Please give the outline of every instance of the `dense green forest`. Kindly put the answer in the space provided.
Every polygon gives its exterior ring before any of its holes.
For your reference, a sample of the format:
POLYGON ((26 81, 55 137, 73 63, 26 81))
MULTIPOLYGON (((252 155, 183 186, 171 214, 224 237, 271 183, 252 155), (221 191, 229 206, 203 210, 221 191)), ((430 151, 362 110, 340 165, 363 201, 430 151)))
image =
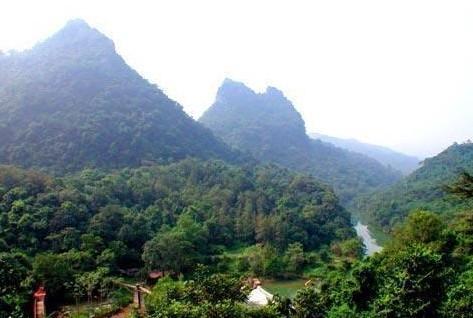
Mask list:
POLYGON ((319 140, 312 140, 307 136, 303 119, 291 103, 278 89, 270 87, 263 93, 256 93, 241 83, 226 79, 218 91, 215 103, 198 120, 211 129, 219 137, 237 149, 248 152, 258 159, 267 162, 274 162, 296 170, 311 174, 333 186, 343 202, 347 202, 360 194, 389 185, 400 179, 401 173, 386 167, 377 161, 364 155, 339 148, 319 140))
POLYGON ((446 190, 445 186, 457 178, 460 173, 465 172, 473 173, 473 145, 470 141, 462 144, 454 144, 436 156, 424 160, 421 167, 411 174, 388 189, 370 194, 356 202, 354 210, 358 211, 362 218, 374 225, 380 226, 386 231, 390 231, 396 224, 400 222, 412 211, 419 209, 425 209, 442 214, 446 218, 450 218, 454 213, 472 207, 473 201, 451 198, 446 190))
MULTIPOLYGON (((437 214, 427 211, 418 211, 409 215, 395 233, 391 242, 380 253, 359 260, 353 259, 328 267, 312 276, 310 283, 299 291, 293 299, 276 296, 267 307, 252 307, 244 304, 247 291, 243 278, 232 274, 215 272, 201 266, 187 279, 162 279, 154 287, 151 295, 147 298, 148 304, 149 316, 159 318, 177 318, 220 317, 241 318, 245 317, 328 318, 420 317, 463 318, 472 316, 473 301, 473 218, 470 208, 444 222, 437 214)), ((465 174, 449 185, 449 192, 462 200, 473 199, 473 176, 465 174)))
MULTIPOLYGON (((446 220, 429 211, 413 212, 394 233, 393 239, 381 253, 362 259, 349 222, 349 216, 339 205, 333 193, 312 178, 273 166, 239 167, 216 161, 187 160, 176 164, 120 170, 113 173, 87 169, 71 177, 55 178, 36 172, 5 165, 0 168, 1 209, 0 230, 0 278, 2 282, 0 293, 0 312, 3 317, 21 317, 26 313, 32 289, 40 282, 47 286, 50 304, 108 297, 123 305, 127 303, 112 282, 131 266, 142 269, 142 274, 152 269, 166 270, 172 275, 158 281, 146 299, 148 315, 152 317, 286 317, 303 318, 326 317, 469 317, 473 306, 473 244, 473 219, 469 208, 446 220), (253 307, 245 304, 248 287, 245 282, 246 276, 273 277, 290 274, 299 275, 306 266, 321 266, 320 270, 309 272, 310 283, 292 299, 277 296, 267 307, 253 307), (227 252, 246 248, 235 260, 227 252)), ((473 176, 466 174, 448 183, 448 190, 453 200, 470 200, 473 194, 473 176)))
POLYGON ((2 272, 2 283, 12 270, 16 278, 1 290, 0 311, 7 312, 17 305, 22 306, 27 300, 34 284, 45 283, 51 301, 61 302, 73 299, 77 284, 81 285, 84 275, 118 275, 122 269, 138 268, 188 274, 199 262, 224 269, 228 262, 225 258, 216 257, 228 249, 255 245, 246 255, 269 256, 261 261, 270 263, 258 265, 243 257, 238 265, 240 270, 251 270, 264 276, 275 276, 290 272, 280 260, 287 251, 316 251, 335 242, 354 238, 349 214, 341 207, 332 191, 311 178, 272 166, 242 168, 215 161, 187 160, 176 164, 121 170, 114 173, 105 173, 98 170, 85 170, 71 177, 53 178, 46 175, 9 166, 0 166, 0 241, 1 261, 9 265, 10 271, 2 272), (10 299, 12 291, 18 291, 17 298, 10 299))
MULTIPOLYGON (((146 298, 147 316, 155 318, 205 318, 282 317, 291 318, 400 317, 473 317, 473 143, 455 144, 437 156, 424 161, 420 168, 400 181, 401 173, 367 156, 307 137, 303 118, 280 90, 270 87, 263 93, 256 93, 240 83, 225 79, 212 106, 197 123, 154 85, 139 76, 116 52, 112 41, 80 20, 76 20, 42 43, 20 53, 0 54, 0 318, 22 318, 31 316, 32 292, 43 284, 47 291, 47 309, 62 310, 65 318, 109 317, 114 311, 128 307, 131 297, 128 287, 143 282, 152 290, 146 298), (250 306, 246 301, 254 278, 265 280, 308 280, 292 299, 277 295, 266 307, 250 306), (349 211, 357 211, 363 219, 393 235, 379 254, 366 258, 361 240, 355 236, 349 211), (165 276, 156 281, 149 273, 165 276)), ((130 318, 141 314, 131 311, 130 318)))
POLYGON ((458 215, 447 223, 443 222, 432 212, 420 211, 410 215, 394 237, 393 241, 380 253, 362 260, 344 263, 344 266, 335 266, 314 277, 310 285, 300 290, 293 299, 276 297, 270 305, 262 308, 249 307, 242 304, 245 295, 244 284, 234 277, 216 273, 203 275, 200 271, 189 281, 164 279, 154 287, 152 295, 148 298, 151 317, 222 317, 241 318, 245 317, 298 318, 349 318, 432 317, 459 318, 472 317, 473 301, 473 221, 471 210, 464 214, 458 215))
POLYGON ((419 167, 420 159, 400 153, 386 147, 361 142, 355 139, 348 139, 338 138, 322 134, 314 133, 310 133, 309 136, 314 139, 320 139, 320 140, 351 151, 363 154, 376 160, 388 167, 391 167, 402 172, 402 173, 406 175, 412 172, 419 167))
POLYGON ((188 157, 213 158, 235 161, 238 156, 203 127, 187 115, 177 103, 171 100, 159 89, 144 79, 126 64, 116 52, 112 41, 79 19, 68 23, 64 28, 47 40, 24 52, 0 56, 0 137, 0 162, 28 167, 46 168, 50 171, 64 173, 88 167, 114 168, 154 163, 164 163, 188 157))

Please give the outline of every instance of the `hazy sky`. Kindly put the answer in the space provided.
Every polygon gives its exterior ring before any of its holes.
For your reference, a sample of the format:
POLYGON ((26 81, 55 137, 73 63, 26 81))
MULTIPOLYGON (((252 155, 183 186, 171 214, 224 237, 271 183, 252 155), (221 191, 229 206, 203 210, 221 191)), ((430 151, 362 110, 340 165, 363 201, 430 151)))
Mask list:
POLYGON ((352 137, 364 141, 384 145, 418 156, 433 155, 455 141, 461 142, 473 137, 473 1, 332 1, 195 0, 185 1, 64 1, 33 1, 7 0, 0 3, 0 50, 24 49, 49 36, 71 18, 82 18, 114 40, 119 52, 131 66, 152 82, 158 84, 169 96, 182 104, 186 112, 197 118, 213 101, 217 88, 226 76, 241 81, 258 91, 270 85, 280 88, 303 115, 308 130, 340 137, 352 137))

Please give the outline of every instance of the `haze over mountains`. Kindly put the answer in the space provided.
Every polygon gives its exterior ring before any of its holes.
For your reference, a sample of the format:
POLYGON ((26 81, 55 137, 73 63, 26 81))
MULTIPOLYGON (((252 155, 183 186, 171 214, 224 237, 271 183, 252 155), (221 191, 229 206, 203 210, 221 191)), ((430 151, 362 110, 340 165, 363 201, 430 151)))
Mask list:
POLYGON ((455 144, 433 158, 426 159, 419 168, 405 177, 391 166, 412 169, 406 156, 375 146, 337 140, 327 142, 307 136, 304 119, 280 90, 270 87, 258 94, 242 83, 225 79, 213 104, 198 122, 186 115, 180 106, 130 68, 114 50, 113 42, 81 20, 75 20, 47 40, 28 51, 0 56, 0 318, 26 317, 45 303, 49 312, 61 317, 73 312, 76 317, 107 317, 128 312, 136 288, 131 292, 124 289, 120 282, 140 285, 147 273, 163 273, 150 290, 145 309, 139 299, 136 304, 143 317, 265 317, 270 318, 333 317, 471 317, 473 306, 473 143, 455 144), (256 277, 300 286, 293 299, 276 297, 264 307, 248 305, 247 287, 254 287, 256 277), (363 246, 353 229, 353 215, 393 235, 391 240, 376 257, 365 257, 363 246), (37 285, 47 289, 46 302, 30 301, 37 285))
POLYGON ((382 146, 365 143, 359 141, 355 139, 345 139, 339 138, 317 133, 311 133, 308 135, 312 138, 321 140, 332 144, 341 148, 364 154, 372 158, 377 160, 385 165, 396 169, 400 171, 404 174, 408 174, 418 168, 419 166, 420 159, 413 156, 409 156, 382 146))
POLYGON ((16 164, 26 167, 44 167, 64 172, 89 167, 107 167, 111 168, 140 165, 146 163, 173 161, 191 156, 205 159, 214 158, 232 161, 237 157, 225 144, 214 137, 210 131, 196 122, 183 111, 181 106, 167 97, 160 89, 148 82, 126 64, 124 60, 116 53, 113 42, 81 20, 73 20, 50 38, 27 51, 0 57, 0 146, 0 162, 16 164))
POLYGON ((381 147, 320 135, 314 140, 307 135, 303 118, 279 89, 269 86, 264 93, 256 93, 242 83, 226 79, 219 89, 214 103, 197 122, 183 112, 182 107, 170 99, 158 88, 141 77, 116 53, 113 42, 82 20, 73 20, 53 36, 28 51, 0 56, 0 162, 27 167, 38 167, 57 173, 77 171, 86 167, 119 168, 177 161, 189 157, 205 159, 222 159, 228 162, 242 162, 242 151, 247 153, 246 158, 253 157, 262 162, 272 162, 299 171, 309 173, 335 188, 344 203, 350 202, 353 198, 393 184, 402 177, 392 167, 407 173, 413 170, 416 159, 381 147))
POLYGON ((269 162, 312 175, 334 188, 345 205, 365 194, 371 194, 362 200, 362 211, 358 211, 373 222, 389 227, 401 219, 414 207, 423 207, 427 201, 438 207, 444 207, 420 194, 425 193, 439 197, 439 183, 441 179, 451 179, 462 169, 469 170, 470 144, 454 145, 437 156, 425 161, 422 167, 401 181, 401 176, 395 169, 407 174, 416 168, 418 160, 383 147, 318 134, 307 136, 304 120, 291 102, 277 88, 269 87, 262 93, 255 92, 242 83, 227 78, 219 89, 214 103, 197 122, 187 115, 179 104, 171 100, 158 88, 144 79, 126 64, 116 52, 112 41, 82 20, 73 20, 51 37, 27 51, 0 56, 0 162, 25 167, 41 168, 54 173, 69 173, 89 167, 106 168, 132 167, 177 161, 189 157, 204 159, 220 159, 233 163, 242 162, 244 152, 246 159, 253 158, 261 162, 269 162), (374 192, 398 182, 395 186, 373 195, 374 192), (407 202, 408 193, 417 195, 407 202), (427 183, 437 188, 424 188, 427 183), (457 162, 443 158, 457 158, 457 162))
POLYGON ((37 167, 60 173, 75 171, 88 167, 115 168, 176 161, 188 157, 222 159, 229 162, 241 160, 240 150, 262 161, 277 163, 289 168, 308 172, 335 187, 345 201, 359 194, 390 184, 400 178, 396 172, 363 155, 346 151, 323 142, 311 140, 306 134, 304 120, 279 89, 271 87, 263 94, 257 94, 242 84, 227 79, 218 92, 216 103, 201 119, 214 133, 185 114, 180 106, 130 68, 116 52, 112 41, 82 20, 73 20, 53 36, 25 52, 0 57, 0 131, 3 137, 0 141, 0 162, 28 167, 37 167))
POLYGON ((199 121, 208 127, 228 144, 240 150, 248 152, 259 160, 277 163, 290 168, 309 173, 334 186, 343 201, 348 201, 360 193, 367 192, 391 184, 400 178, 400 173, 382 165, 377 161, 364 155, 339 148, 319 140, 312 140, 306 133, 304 120, 291 103, 278 89, 269 86, 265 93, 256 93, 242 83, 226 79, 218 90, 215 102, 202 116, 199 121))
MULTIPOLYGON (((48 294, 48 307, 54 309, 82 296, 83 278, 94 277, 94 285, 88 289, 90 295, 97 293, 96 281, 121 276, 129 269, 160 270, 170 273, 192 274, 199 264, 224 268, 236 267, 236 261, 250 265, 251 254, 230 260, 222 254, 233 247, 253 249, 258 256, 266 255, 275 266, 265 266, 264 275, 282 276, 302 269, 282 263, 280 257, 289 247, 299 251, 325 249, 346 240, 361 251, 351 224, 351 217, 331 188, 316 179, 273 164, 259 165, 254 159, 227 145, 208 129, 185 114, 180 106, 130 68, 116 52, 112 41, 79 19, 68 23, 62 30, 30 50, 0 57, 0 317, 26 317, 33 288, 44 285, 48 294)), ((305 136, 302 119, 283 106, 273 114, 281 119, 294 115, 295 126, 305 136)), ((279 100, 283 95, 274 89, 268 96, 270 102, 279 100)), ((120 307, 106 310, 114 311, 130 304, 127 300, 120 307)))

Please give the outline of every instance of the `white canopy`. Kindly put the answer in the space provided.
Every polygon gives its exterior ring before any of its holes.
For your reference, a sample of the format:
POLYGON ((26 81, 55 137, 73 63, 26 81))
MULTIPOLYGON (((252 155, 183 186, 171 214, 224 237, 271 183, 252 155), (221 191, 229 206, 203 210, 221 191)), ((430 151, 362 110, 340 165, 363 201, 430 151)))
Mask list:
POLYGON ((257 286, 256 288, 251 291, 248 297, 247 302, 248 304, 253 305, 264 306, 268 304, 273 298, 273 295, 268 292, 261 287, 262 286, 257 286))

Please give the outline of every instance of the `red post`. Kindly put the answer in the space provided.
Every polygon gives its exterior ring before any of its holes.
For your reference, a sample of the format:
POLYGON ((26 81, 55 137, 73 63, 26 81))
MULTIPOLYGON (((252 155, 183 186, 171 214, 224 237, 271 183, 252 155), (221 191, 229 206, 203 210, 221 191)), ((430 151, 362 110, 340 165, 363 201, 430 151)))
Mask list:
POLYGON ((43 286, 40 286, 34 294, 34 318, 46 318, 46 313, 45 302, 46 292, 43 286))

